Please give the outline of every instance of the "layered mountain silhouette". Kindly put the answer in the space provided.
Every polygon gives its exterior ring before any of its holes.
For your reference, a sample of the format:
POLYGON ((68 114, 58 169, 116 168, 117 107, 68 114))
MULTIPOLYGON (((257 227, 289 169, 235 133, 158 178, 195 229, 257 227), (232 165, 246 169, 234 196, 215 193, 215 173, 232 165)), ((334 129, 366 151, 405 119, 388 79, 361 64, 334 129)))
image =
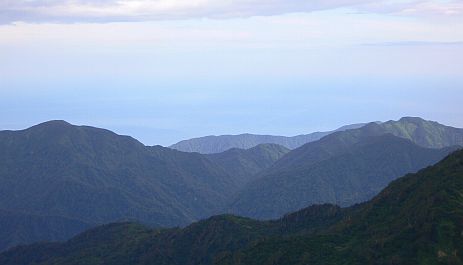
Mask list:
POLYGON ((184 140, 170 146, 170 148, 186 152, 196 152, 204 154, 220 153, 233 148, 248 149, 256 146, 260 144, 277 144, 285 147, 289 149, 294 149, 307 143, 319 140, 321 138, 334 132, 347 130, 362 127, 365 123, 360 123, 358 124, 347 125, 333 131, 325 132, 318 132, 290 137, 284 136, 264 135, 248 134, 232 135, 208 136, 184 140))
MULTIPOLYGON (((278 144, 290 149, 295 149, 305 144, 316 141, 335 132, 340 132, 352 129, 357 129, 363 127, 367 123, 360 123, 358 124, 346 125, 336 130, 327 132, 319 132, 291 137, 281 136, 248 134, 234 135, 208 136, 184 140, 170 146, 170 148, 186 152, 197 152, 205 154, 218 153, 225 151, 232 148, 248 149, 260 144, 269 143, 278 144)), ((421 146, 433 148, 439 148, 457 145, 463 145, 463 130, 443 125, 433 121, 427 121, 421 118, 415 117, 404 117, 398 121, 378 122, 374 122, 382 127, 384 131, 388 132, 400 137, 406 138, 421 146)))
POLYGON ((203 218, 220 213, 231 212, 258 218, 278 217, 283 214, 316 203, 330 202, 345 206, 371 198, 392 180, 406 173, 413 172, 434 163, 456 148, 451 146, 459 143, 461 129, 453 128, 415 118, 404 118, 399 121, 380 124, 372 123, 360 128, 336 132, 316 141, 291 151, 282 146, 274 144, 262 144, 249 149, 232 149, 216 154, 204 154, 183 152, 159 146, 146 146, 131 137, 118 135, 107 130, 85 126, 75 126, 63 121, 51 121, 20 131, 0 131, 0 250, 20 244, 42 241, 64 240, 88 228, 101 224, 122 221, 136 221, 154 227, 184 226, 203 218))
MULTIPOLYGON (((318 141, 307 144, 290 152, 271 167, 264 171, 236 195, 230 206, 230 212, 249 217, 264 219, 276 218, 288 212, 297 210, 307 205, 325 203, 331 203, 343 206, 349 206, 370 199, 394 179, 408 173, 413 173, 424 167, 435 163, 459 147, 448 147, 439 149, 422 147, 413 142, 423 142, 418 139, 432 139, 426 143, 436 142, 431 130, 412 133, 406 134, 414 141, 390 134, 390 128, 414 128, 416 119, 402 119, 397 122, 388 122, 384 124, 371 123, 361 128, 331 134, 318 141)), ((454 144, 456 141, 447 141, 446 144, 454 144)))
POLYGON ((463 264, 463 258, 463 158, 463 151, 457 151, 436 165, 395 180, 378 195, 368 202, 347 208, 327 204, 312 206, 273 221, 259 221, 231 215, 216 216, 181 229, 153 230, 134 223, 126 223, 106 225, 88 231, 64 243, 43 243, 14 248, 0 255, 0 264, 8 265, 49 264, 156 264, 160 265, 227 264, 243 265, 262 264, 463 264))

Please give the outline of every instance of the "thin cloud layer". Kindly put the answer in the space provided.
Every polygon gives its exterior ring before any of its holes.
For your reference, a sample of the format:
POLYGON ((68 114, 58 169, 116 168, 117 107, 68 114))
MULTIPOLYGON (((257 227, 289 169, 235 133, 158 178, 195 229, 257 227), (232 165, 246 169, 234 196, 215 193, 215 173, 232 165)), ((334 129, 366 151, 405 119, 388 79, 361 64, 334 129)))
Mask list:
POLYGON ((55 21, 62 22, 85 21, 100 21, 104 22, 129 20, 130 21, 158 20, 171 19, 186 19, 202 17, 217 18, 224 18, 243 17, 261 15, 273 15, 291 12, 304 12, 350 6, 368 2, 368 0, 317 0, 313 1, 293 0, 171 0, 78 0, 51 1, 41 0, 32 1, 27 0, 8 0, 0 2, 0 17, 3 22, 20 21, 55 21))
POLYGON ((416 0, 414 1, 376 1, 359 6, 359 9, 367 12, 382 13, 386 13, 400 15, 409 15, 414 16, 418 15, 423 16, 459 16, 463 16, 463 1, 461 0, 448 1, 442 0, 427 0, 429 1, 421 0, 416 0))
POLYGON ((305 12, 341 8, 351 8, 365 12, 408 14, 414 15, 422 13, 454 16, 463 14, 463 4, 461 0, 455 1, 422 1, 364 0, 314 0, 310 1, 304 0, 60 0, 0 0, 0 23, 9 23, 18 21, 31 22, 98 22, 131 21, 164 20, 172 19, 213 18, 228 18, 276 15, 294 12, 305 12))

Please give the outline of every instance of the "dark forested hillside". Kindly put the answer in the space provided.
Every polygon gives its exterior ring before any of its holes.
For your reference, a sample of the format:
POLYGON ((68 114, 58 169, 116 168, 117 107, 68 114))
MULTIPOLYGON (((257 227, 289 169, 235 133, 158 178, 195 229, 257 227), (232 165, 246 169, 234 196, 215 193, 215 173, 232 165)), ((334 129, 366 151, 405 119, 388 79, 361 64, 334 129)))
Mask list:
POLYGON ((115 221, 132 220, 155 226, 169 227, 188 224, 196 220, 220 213, 233 194, 251 179, 253 175, 267 168, 287 152, 286 148, 276 145, 263 145, 247 150, 233 149, 221 154, 216 154, 207 156, 196 153, 187 153, 159 146, 147 147, 129 136, 121 136, 106 130, 84 126, 75 126, 63 121, 51 121, 20 131, 0 131, 0 230, 0 250, 21 243, 26 243, 44 240, 63 240, 91 226, 115 221))
MULTIPOLYGON (((38 216, 43 220, 50 216, 64 220, 75 220, 76 227, 61 233, 67 235, 85 227, 79 223, 92 224, 112 222, 122 220, 134 220, 156 226, 167 226, 184 225, 217 212, 236 188, 231 176, 220 166, 200 154, 186 153, 158 146, 147 147, 130 137, 118 135, 106 130, 82 126, 74 126, 63 121, 51 121, 20 131, 0 131, 0 209, 9 212, 19 212, 33 216, 38 216)), ((22 243, 38 240, 35 236, 28 237, 25 231, 37 230, 38 224, 33 224, 34 219, 30 219, 30 227, 25 229, 22 243)), ((51 236, 40 239, 57 239, 51 226, 44 225, 40 235, 46 235, 47 230, 51 236)), ((17 232, 2 225, 0 234, 17 232)), ((0 220, 6 220, 8 216, 2 216, 0 220)), ((0 241, 7 240, 4 236, 0 241)))
POLYGON ((0 169, 0 209, 20 210, 39 215, 53 215, 88 221, 92 223, 112 221, 119 219, 134 219, 159 225, 185 224, 197 218, 206 216, 219 208, 229 192, 232 181, 223 169, 201 155, 184 153, 161 147, 146 147, 132 138, 118 135, 102 129, 74 126, 61 121, 54 121, 35 126, 23 131, 0 133, 0 158, 2 162, 0 169))
POLYGON ((21 244, 36 242, 40 242, 45 240, 52 241, 61 241, 66 240, 84 230, 96 225, 93 223, 86 223, 82 221, 58 216, 41 216, 12 211, 0 210, 0 251, 7 249, 9 247, 21 244))
POLYGON ((348 208, 341 208, 330 205, 312 206, 274 221, 260 221, 229 215, 216 216, 181 229, 151 230, 139 225, 129 223, 106 225, 86 232, 64 243, 45 243, 15 248, 0 254, 0 264, 7 265, 88 264, 173 264, 231 264, 235 265, 272 264, 290 265, 295 264, 463 264, 463 238, 463 151, 458 151, 433 166, 394 181, 378 195, 368 202, 348 208))

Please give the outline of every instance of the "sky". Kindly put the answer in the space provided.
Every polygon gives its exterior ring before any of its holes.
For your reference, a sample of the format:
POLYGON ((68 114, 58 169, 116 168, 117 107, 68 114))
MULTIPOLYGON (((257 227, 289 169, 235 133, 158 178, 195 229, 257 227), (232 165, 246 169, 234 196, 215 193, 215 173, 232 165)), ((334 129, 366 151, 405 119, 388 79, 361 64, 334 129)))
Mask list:
POLYGON ((284 135, 295 135, 334 129, 343 125, 361 122, 395 120, 403 116, 418 116, 452 126, 463 128, 463 1, 459 0, 264 0, 0 0, 0 130, 21 129, 49 120, 62 119, 75 124, 107 128, 121 134, 130 135, 148 145, 160 144, 166 146, 183 139, 207 135, 250 133, 284 135))

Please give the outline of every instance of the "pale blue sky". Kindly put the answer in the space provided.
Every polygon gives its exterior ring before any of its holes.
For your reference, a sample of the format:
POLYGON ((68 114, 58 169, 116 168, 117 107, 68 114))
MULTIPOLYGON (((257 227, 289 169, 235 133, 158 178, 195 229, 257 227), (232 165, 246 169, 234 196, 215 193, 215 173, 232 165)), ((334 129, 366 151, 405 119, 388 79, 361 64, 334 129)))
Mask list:
POLYGON ((332 129, 348 123, 395 119, 405 116, 419 116, 463 128, 463 1, 348 1, 276 1, 244 0, 234 1, 134 0, 114 1, 110 0, 46 1, 0 1, 0 129, 18 129, 51 119, 64 119, 77 124, 86 124, 111 129, 119 133, 131 135, 145 143, 168 145, 185 138, 214 134, 233 134, 245 132, 267 134, 292 135, 332 129))

